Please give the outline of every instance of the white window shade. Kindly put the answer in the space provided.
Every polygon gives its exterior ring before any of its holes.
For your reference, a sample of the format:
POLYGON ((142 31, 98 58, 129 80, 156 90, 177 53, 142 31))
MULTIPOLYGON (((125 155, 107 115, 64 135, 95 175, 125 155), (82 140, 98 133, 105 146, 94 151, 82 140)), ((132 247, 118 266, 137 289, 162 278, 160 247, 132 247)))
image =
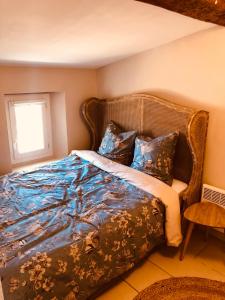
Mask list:
POLYGON ((35 95, 14 95, 8 96, 7 104, 8 116, 8 125, 10 142, 11 156, 12 163, 17 163, 46 157, 52 155, 52 143, 51 126, 50 103, 48 94, 35 95))

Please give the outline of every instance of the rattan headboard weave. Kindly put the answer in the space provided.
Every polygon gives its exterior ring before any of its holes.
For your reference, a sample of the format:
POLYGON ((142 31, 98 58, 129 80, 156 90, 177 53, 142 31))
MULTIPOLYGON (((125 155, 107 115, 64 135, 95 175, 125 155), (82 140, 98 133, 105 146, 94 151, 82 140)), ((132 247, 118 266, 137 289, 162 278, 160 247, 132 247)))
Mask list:
POLYGON ((88 99, 82 106, 82 114, 90 132, 91 138, 91 148, 97 151, 106 127, 109 121, 112 120, 122 127, 125 130, 137 130, 138 134, 143 134, 155 137, 169 133, 178 129, 180 133, 179 141, 177 145, 174 166, 174 177, 189 184, 188 188, 185 192, 183 197, 189 203, 198 201, 201 187, 203 165, 206 136, 208 120, 208 113, 204 111, 198 111, 194 109, 179 105, 151 95, 143 94, 134 94, 112 99, 106 99, 102 100, 95 98, 88 99))

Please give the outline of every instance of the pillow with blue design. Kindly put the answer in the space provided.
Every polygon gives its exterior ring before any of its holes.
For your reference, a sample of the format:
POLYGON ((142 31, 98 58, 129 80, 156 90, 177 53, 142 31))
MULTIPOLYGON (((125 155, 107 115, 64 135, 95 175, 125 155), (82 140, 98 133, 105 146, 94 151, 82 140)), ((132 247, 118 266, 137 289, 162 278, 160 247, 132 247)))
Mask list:
POLYGON ((106 128, 105 133, 102 139, 101 144, 98 150, 98 153, 114 161, 125 165, 129 165, 132 161, 133 152, 135 137, 136 139, 136 131, 133 131, 123 132, 120 127, 119 127, 112 121, 110 121, 110 122, 106 128))
POLYGON ((135 140, 135 146, 133 162, 132 161, 131 167, 138 170, 150 175, 162 181, 171 186, 173 179, 173 161, 175 153, 175 150, 179 134, 179 132, 174 132, 167 135, 158 137, 153 139, 150 137, 138 136, 135 140))

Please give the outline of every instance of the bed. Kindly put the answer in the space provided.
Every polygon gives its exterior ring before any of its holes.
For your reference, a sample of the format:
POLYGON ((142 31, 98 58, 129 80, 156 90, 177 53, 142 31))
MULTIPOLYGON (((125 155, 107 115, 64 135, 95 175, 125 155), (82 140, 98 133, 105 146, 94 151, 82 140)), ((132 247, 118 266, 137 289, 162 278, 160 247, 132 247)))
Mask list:
POLYGON ((166 134, 175 130, 179 130, 180 134, 174 164, 174 177, 180 181, 188 184, 187 188, 182 194, 183 205, 187 206, 194 202, 198 201, 200 196, 201 190, 203 167, 206 139, 209 114, 205 111, 179 105, 158 97, 145 93, 138 93, 111 99, 102 99, 92 98, 86 101, 82 107, 82 115, 89 129, 91 140, 91 149, 96 150, 99 145, 105 129, 109 121, 113 120, 127 130, 134 129, 140 134, 149 135, 154 137, 166 134))
POLYGON ((208 119, 208 113, 177 105, 148 94, 134 94, 104 101, 94 98, 84 101, 81 111, 90 132, 91 142, 91 150, 75 151, 63 159, 29 172, 7 174, 0 178, 0 275, 5 300, 33 299, 37 300, 52 299, 87 299, 103 288, 120 275, 130 269, 149 253, 154 247, 164 242, 168 245, 178 247, 182 240, 180 221, 180 202, 184 208, 199 199, 208 119), (96 153, 107 125, 112 119, 126 130, 135 130, 139 133, 156 137, 176 130, 180 132, 174 163, 174 183, 171 187, 155 178, 131 168, 112 161, 96 153))

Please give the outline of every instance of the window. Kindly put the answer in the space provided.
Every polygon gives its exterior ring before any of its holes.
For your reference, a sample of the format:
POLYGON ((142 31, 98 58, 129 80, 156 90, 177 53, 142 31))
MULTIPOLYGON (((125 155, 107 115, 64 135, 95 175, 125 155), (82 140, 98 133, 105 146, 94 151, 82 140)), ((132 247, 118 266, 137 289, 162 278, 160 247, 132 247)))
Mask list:
POLYGON ((11 157, 12 163, 18 163, 32 160, 46 157, 52 155, 52 144, 51 123, 49 94, 21 94, 19 95, 7 95, 7 112, 8 126, 10 145, 11 157))

